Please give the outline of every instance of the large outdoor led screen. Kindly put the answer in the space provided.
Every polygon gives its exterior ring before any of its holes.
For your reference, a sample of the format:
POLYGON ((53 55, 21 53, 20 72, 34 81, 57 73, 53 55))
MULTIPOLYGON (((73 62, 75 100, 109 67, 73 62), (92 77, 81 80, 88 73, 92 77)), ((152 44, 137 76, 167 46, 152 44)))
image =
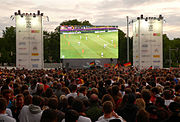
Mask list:
POLYGON ((98 58, 96 59, 105 58, 118 58, 118 27, 116 26, 61 26, 60 29, 60 58, 63 59, 81 59, 98 58))

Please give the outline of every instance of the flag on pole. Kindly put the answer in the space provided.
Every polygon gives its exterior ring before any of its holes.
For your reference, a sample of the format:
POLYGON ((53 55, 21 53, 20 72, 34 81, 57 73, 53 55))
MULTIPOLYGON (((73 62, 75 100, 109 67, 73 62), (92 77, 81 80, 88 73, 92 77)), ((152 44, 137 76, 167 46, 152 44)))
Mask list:
POLYGON ((152 67, 151 65, 148 69, 150 69, 148 70, 152 69, 152 67))
POLYGON ((110 67, 112 65, 108 64, 104 64, 104 67, 110 67))
POLYGON ((117 69, 119 68, 119 65, 117 63, 114 68, 117 69))
POLYGON ((125 63, 124 66, 126 67, 131 66, 131 62, 127 62, 129 63, 125 63))
POLYGON ((94 62, 89 62, 91 63, 88 65, 92 66, 96 64, 94 62))

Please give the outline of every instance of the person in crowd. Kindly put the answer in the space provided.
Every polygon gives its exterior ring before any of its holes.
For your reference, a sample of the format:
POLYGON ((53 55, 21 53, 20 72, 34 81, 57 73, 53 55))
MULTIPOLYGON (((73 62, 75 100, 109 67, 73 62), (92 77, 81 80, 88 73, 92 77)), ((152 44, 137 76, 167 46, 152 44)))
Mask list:
POLYGON ((67 93, 67 98, 69 98, 71 96, 75 98, 77 97, 77 85, 75 85, 73 84, 71 88, 72 92, 68 94, 67 93))
POLYGON ((91 120, 93 122, 97 121, 99 117, 103 114, 102 111, 102 107, 100 107, 98 99, 98 96, 96 94, 92 94, 90 97, 89 102, 90 102, 90 106, 88 110, 86 112, 87 118, 88 116, 91 120))
POLYGON ((84 104, 82 100, 78 99, 74 100, 74 102, 72 104, 72 109, 76 110, 79 114, 78 122, 91 122, 91 119, 87 117, 85 117, 86 115, 83 110, 84 106, 84 104))
POLYGON ((4 98, 0 98, 0 122, 16 122, 16 120, 15 119, 11 117, 6 114, 7 100, 4 98))
POLYGON ((13 106, 13 104, 11 100, 12 96, 12 90, 8 89, 3 90, 3 94, 2 92, 4 98, 6 99, 7 103, 6 114, 7 114, 12 117, 13 117, 12 114, 12 112, 10 108, 14 107, 13 106))
POLYGON ((83 86, 81 86, 79 90, 79 92, 76 98, 82 100, 88 100, 88 97, 86 96, 87 92, 87 87, 83 86))
POLYGON ((135 105, 135 101, 136 99, 134 94, 133 93, 129 93, 127 96, 126 101, 127 99, 127 103, 120 109, 118 109, 117 113, 119 113, 117 114, 121 116, 128 122, 135 122, 136 121, 135 117, 136 119, 136 114, 138 110, 137 106, 135 105))
POLYGON ((33 96, 32 100, 32 104, 31 104, 27 106, 28 105, 23 106, 23 107, 20 112, 19 117, 19 121, 22 122, 40 122, 41 117, 42 113, 43 112, 41 108, 42 108, 43 104, 43 102, 44 102, 42 97, 38 96, 33 96))
POLYGON ((21 110, 24 105, 24 98, 23 94, 19 94, 16 96, 16 100, 15 105, 13 108, 11 108, 13 116, 16 120, 18 122, 19 122, 18 116, 19 116, 21 110))
POLYGON ((80 114, 76 111, 72 109, 71 109, 67 111, 65 115, 65 119, 62 120, 62 122, 80 122, 78 121, 79 115, 80 114))
POLYGON ((122 122, 126 122, 123 118, 116 113, 115 113, 113 109, 113 105, 111 101, 107 101, 103 103, 103 109, 104 115, 103 115, 97 119, 99 120, 95 122, 106 122, 114 119, 118 122, 118 121, 122 122))
POLYGON ((179 115, 180 80, 180 68, 163 69, 141 70, 135 67, 119 67, 118 69, 110 68, 98 68, 94 67, 93 69, 52 69, 48 70, 42 69, 38 70, 16 69, 0 68, 0 98, 6 98, 6 114, 1 114, 1 116, 10 116, 21 122, 40 121, 42 113, 47 109, 42 118, 42 121, 48 120, 53 117, 52 121, 71 121, 71 122, 79 120, 90 121, 101 121, 97 119, 104 114, 107 118, 103 120, 111 122, 121 121, 121 119, 115 117, 116 115, 114 112, 107 114, 103 111, 103 104, 108 101, 111 101, 114 111, 128 122, 133 122, 135 121, 140 122, 144 121, 149 122, 158 122, 160 121, 165 122, 174 121, 172 122, 178 121, 179 115), (55 110, 59 115, 50 116, 55 110), (109 115, 109 117, 114 119, 108 119, 106 115, 109 115), (61 111, 65 113, 64 117, 61 111), (66 113, 72 113, 72 116, 66 113), (43 87, 47 84, 47 88, 43 87), (110 116, 110 115, 114 114, 114 116, 110 116))
POLYGON ((59 120, 58 115, 58 111, 53 109, 48 109, 44 110, 41 117, 40 122, 61 122, 61 120, 59 120))

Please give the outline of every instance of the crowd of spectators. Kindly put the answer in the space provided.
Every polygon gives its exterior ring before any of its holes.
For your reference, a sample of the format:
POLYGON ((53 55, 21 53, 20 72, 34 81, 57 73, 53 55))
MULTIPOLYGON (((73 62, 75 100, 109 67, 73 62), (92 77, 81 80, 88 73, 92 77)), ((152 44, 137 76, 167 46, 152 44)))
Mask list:
POLYGON ((53 69, 47 70, 43 69, 39 70, 15 69, 0 69, 0 122, 180 122, 180 68, 160 69, 147 69, 139 70, 134 67, 123 68, 125 67, 120 67, 117 69, 112 68, 76 69, 53 69))

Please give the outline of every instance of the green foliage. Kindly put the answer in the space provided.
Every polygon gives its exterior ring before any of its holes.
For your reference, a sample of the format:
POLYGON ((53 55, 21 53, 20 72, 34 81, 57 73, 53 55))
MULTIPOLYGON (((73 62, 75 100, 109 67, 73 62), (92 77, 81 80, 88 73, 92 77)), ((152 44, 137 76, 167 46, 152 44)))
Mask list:
POLYGON ((73 19, 75 20, 70 20, 66 21, 68 20, 62 22, 60 25, 83 25, 92 26, 90 22, 86 20, 82 21, 83 22, 76 20, 78 19, 73 19))
POLYGON ((119 29, 118 31, 119 45, 119 55, 120 63, 122 63, 122 64, 126 62, 127 62, 127 40, 126 39, 128 38, 125 37, 126 35, 123 31, 119 29))
POLYGON ((3 37, 0 41, 0 51, 1 53, 0 62, 5 63, 14 63, 15 65, 16 58, 15 60, 16 48, 16 34, 15 27, 11 26, 12 27, 6 27, 5 31, 4 29, 3 32, 3 37))

